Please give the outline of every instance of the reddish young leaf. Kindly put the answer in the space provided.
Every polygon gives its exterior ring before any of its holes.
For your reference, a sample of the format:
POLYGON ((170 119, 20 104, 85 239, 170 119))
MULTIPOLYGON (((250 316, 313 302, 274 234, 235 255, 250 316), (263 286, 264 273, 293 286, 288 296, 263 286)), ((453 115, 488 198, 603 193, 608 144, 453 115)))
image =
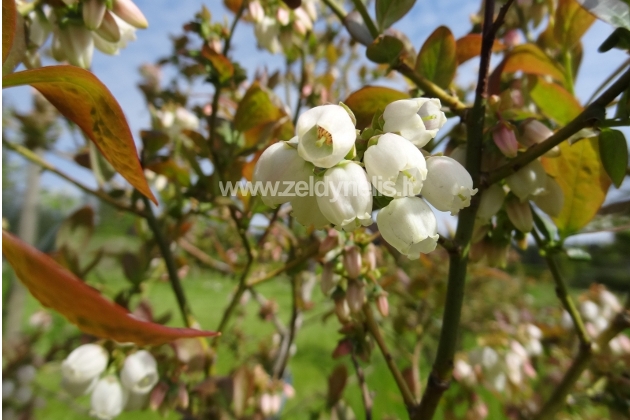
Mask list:
POLYGON ((576 44, 595 21, 595 17, 583 8, 580 5, 576 0, 559 0, 556 10, 554 26, 554 36, 559 45, 568 50, 570 50, 576 44))
POLYGON ((409 94, 386 87, 374 86, 366 86, 350 94, 344 102, 352 111, 355 115, 357 122, 357 128, 362 129, 366 127, 370 124, 375 113, 380 110, 382 111, 388 104, 396 100, 409 98, 409 94))
POLYGON ((84 332, 99 337, 114 340, 118 342, 131 342, 141 345, 156 345, 170 342, 178 338, 205 337, 214 336, 218 333, 185 328, 172 328, 157 324, 141 321, 133 317, 123 308, 105 299, 95 290, 56 263, 53 259, 28 245, 9 233, 2 231, 2 252, 20 280, 24 283, 34 297, 43 305, 57 311, 84 332))
MULTIPOLYGON (((482 34, 469 34, 464 36, 456 41, 456 51, 457 63, 461 64, 472 58, 480 55, 481 50, 482 38, 482 34)), ((503 50, 507 47, 499 41, 495 40, 493 45, 492 52, 498 52, 503 50)))
POLYGON ((415 69, 419 73, 442 88, 448 88, 454 77, 457 69, 456 54, 456 41, 450 29, 444 26, 440 26, 430 35, 423 45, 417 57, 415 69))
POLYGON ((508 73, 520 71, 527 74, 532 74, 545 76, 547 75, 558 81, 564 81, 565 77, 561 69, 539 48, 533 44, 524 44, 516 47, 511 51, 504 61, 503 68, 503 73, 508 73))
POLYGON ((95 144, 112 166, 139 191, 157 204, 156 200, 148 185, 138 158, 136 148, 127 122, 120 106, 105 85, 90 72, 75 66, 59 65, 18 72, 3 77, 3 88, 22 85, 31 85, 39 91, 66 117, 78 125, 95 144))
POLYGON ((202 48, 201 53, 203 57, 210 61, 211 64, 215 71, 217 72, 219 81, 223 83, 230 79, 234 73, 234 68, 232 64, 229 59, 220 53, 214 51, 206 42, 202 48))
POLYGON ((2 64, 4 64, 8 56, 12 46, 16 28, 16 4, 14 0, 3 0, 2 3, 2 64))
POLYGON ((598 138, 591 138, 582 140, 571 145, 566 141, 560 144, 561 156, 554 158, 543 158, 542 162, 547 173, 555 178, 564 193, 564 205, 560 214, 553 219, 557 226, 562 237, 567 237, 580 231, 596 214, 604 200, 611 182, 603 167, 599 154, 598 138))

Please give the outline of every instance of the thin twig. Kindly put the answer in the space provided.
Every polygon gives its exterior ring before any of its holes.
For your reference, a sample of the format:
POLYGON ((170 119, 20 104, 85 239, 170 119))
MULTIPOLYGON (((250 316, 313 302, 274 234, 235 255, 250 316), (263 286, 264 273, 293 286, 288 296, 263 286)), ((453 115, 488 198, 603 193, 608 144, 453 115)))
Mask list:
POLYGON ((44 170, 48 171, 57 175, 71 183, 84 192, 97 198, 119 210, 137 215, 138 216, 145 217, 144 212, 136 208, 121 203, 102 191, 97 190, 93 190, 85 185, 59 170, 53 165, 42 158, 27 148, 21 145, 13 143, 3 139, 2 144, 9 149, 17 153, 31 162, 39 166, 44 170))
POLYGON ((599 114, 605 113, 605 107, 630 86, 630 68, 622 76, 607 89, 594 101, 590 104, 576 117, 570 122, 541 143, 537 144, 504 165, 489 174, 484 185, 488 186, 505 178, 544 154, 567 139, 580 130, 590 125, 596 124, 595 117, 599 114))
POLYGON ((630 66, 630 58, 625 61, 614 71, 605 79, 593 93, 590 98, 586 102, 587 104, 592 102, 601 91, 621 73, 626 67, 630 66))
POLYGON ((278 206, 274 211, 265 230, 257 242, 257 247, 261 247, 264 243, 272 228, 278 217, 279 212, 282 206, 278 206))
POLYGON ((292 300, 292 310, 291 319, 289 320, 288 331, 284 336, 282 340, 279 353, 273 371, 273 377, 276 379, 282 378, 290 357, 291 347, 294 341, 300 319, 299 302, 300 297, 298 296, 299 291, 297 287, 297 277, 292 276, 291 280, 292 300))
POLYGON ((352 1, 360 15, 362 16, 363 20, 369 31, 372 37, 375 39, 378 37, 380 33, 371 17, 368 12, 362 0, 352 0, 352 1))
POLYGON ((158 221, 156 218, 148 198, 142 195, 142 199, 145 206, 146 215, 146 219, 160 250, 167 269, 170 284, 176 297, 179 309, 182 316, 187 327, 191 327, 193 320, 192 314, 179 278, 176 265, 170 247, 170 243, 166 238, 158 221))
POLYGON ((300 265, 306 261, 310 258, 318 254, 319 248, 319 244, 315 243, 304 251, 303 254, 297 256, 289 262, 285 263, 280 267, 274 270, 273 270, 262 276, 251 280, 247 283, 247 287, 250 288, 256 286, 272 279, 283 273, 292 269, 300 265))
POLYGON ((409 411, 413 410, 415 406, 415 399, 404 378, 394 361, 393 357, 386 344, 379 327, 374 318, 373 312, 369 304, 365 304, 363 310, 366 320, 366 325, 371 334, 374 338, 384 358, 389 369, 392 374, 402 396, 403 400, 409 411))
POLYGON ((178 239, 178 245, 185 251, 191 255, 203 264, 217 271, 227 274, 233 274, 233 270, 231 266, 221 261, 217 260, 213 258, 209 255, 190 242, 183 238, 178 239))
POLYGON ((365 377, 365 374, 358 362, 354 349, 353 348, 351 355, 351 359, 355 369, 360 387, 362 396, 362 399, 365 411, 365 420, 372 420, 372 409, 373 403, 365 377))
MULTIPOLYGON (((459 327, 464 295, 468 258, 476 213, 479 205, 480 193, 472 197, 470 206, 461 211, 455 236, 455 247, 449 251, 449 269, 447 289, 440 337, 435 359, 420 405, 410 413, 413 420, 428 420, 433 418, 442 395, 449 387, 452 375, 454 354, 459 340, 459 327)), ((493 22, 495 0, 486 0, 482 36, 479 72, 473 108, 467 114, 467 143, 466 167, 472 178, 474 187, 479 188, 483 147, 483 134, 486 106, 488 76, 492 49, 496 33, 512 1, 508 1, 500 11, 496 22, 493 22)))
POLYGON ((557 262, 555 254, 557 251, 550 249, 548 245, 538 233, 534 228, 531 232, 539 248, 544 254, 544 258, 550 270, 556 286, 556 293, 564 308, 570 315, 577 333, 581 346, 589 348, 591 345, 591 340, 587 332, 582 319, 576 306, 571 297, 557 262))

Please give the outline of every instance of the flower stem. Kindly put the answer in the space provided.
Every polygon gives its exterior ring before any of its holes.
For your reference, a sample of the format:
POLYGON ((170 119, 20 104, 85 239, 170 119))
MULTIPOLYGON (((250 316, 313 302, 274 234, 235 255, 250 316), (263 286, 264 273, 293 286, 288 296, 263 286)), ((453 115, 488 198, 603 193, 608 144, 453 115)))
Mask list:
POLYGON ((360 15, 361 15, 372 37, 375 39, 380 35, 380 33, 371 17, 368 12, 362 0, 352 0, 352 1, 360 15))

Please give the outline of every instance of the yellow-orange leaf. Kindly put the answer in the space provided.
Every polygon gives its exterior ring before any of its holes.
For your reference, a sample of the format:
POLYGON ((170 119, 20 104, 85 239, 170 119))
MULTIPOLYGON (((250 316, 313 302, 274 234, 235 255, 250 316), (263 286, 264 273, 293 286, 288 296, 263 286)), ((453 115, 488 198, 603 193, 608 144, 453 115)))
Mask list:
POLYGON ((90 72, 74 66, 61 65, 17 72, 3 77, 3 88, 22 85, 31 85, 39 91, 66 117, 78 125, 95 144, 112 166, 139 191, 157 204, 157 202, 148 185, 138 158, 136 148, 128 125, 122 110, 116 100, 104 84, 90 72))
MULTIPOLYGON (((456 51, 457 63, 461 64, 474 57, 480 55, 481 51, 482 38, 482 34, 469 34, 464 36, 456 41, 456 51)), ((498 52, 503 50, 507 47, 499 41, 495 40, 493 45, 492 52, 498 52)))
POLYGON ((383 111, 388 104, 396 100, 405 99, 410 98, 407 93, 395 90, 390 88, 378 86, 366 86, 350 94, 344 102, 353 112, 357 121, 357 128, 362 129, 371 124, 374 115, 378 110, 383 111))
POLYGON ((12 46, 16 28, 16 5, 14 0, 3 0, 2 3, 2 63, 4 64, 8 56, 12 46))
POLYGON ((557 226, 562 237, 566 237, 576 233, 586 225, 596 214, 603 202, 611 182, 603 167, 599 154, 598 138, 591 138, 582 140, 571 145, 566 141, 560 144, 561 156, 556 158, 543 158, 543 164, 547 173, 555 178, 564 193, 564 205, 560 214, 553 219, 557 226))
POLYGON ((510 52, 504 62, 502 71, 506 73, 521 71, 524 73, 545 76, 547 75, 558 81, 564 81, 564 74, 560 68, 539 48, 535 45, 530 43, 517 46, 510 52))
POLYGON ((9 233, 2 231, 2 251, 18 277, 41 304, 60 313, 85 333, 120 342, 131 342, 141 345, 156 345, 170 342, 179 338, 204 337, 214 336, 218 333, 185 328, 172 328, 136 319, 123 308, 104 298, 95 290, 56 263, 53 259, 28 245, 9 233))

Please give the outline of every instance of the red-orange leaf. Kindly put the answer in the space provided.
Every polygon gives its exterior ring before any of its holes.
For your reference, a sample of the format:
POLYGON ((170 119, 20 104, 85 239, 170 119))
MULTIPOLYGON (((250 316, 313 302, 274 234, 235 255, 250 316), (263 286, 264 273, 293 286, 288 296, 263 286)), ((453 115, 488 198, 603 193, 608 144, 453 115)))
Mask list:
MULTIPOLYGON (((481 51, 482 38, 482 34, 468 34, 456 41, 456 55, 458 64, 462 64, 466 61, 479 55, 481 51)), ((500 42, 495 40, 494 42, 492 52, 498 52, 504 50, 506 46, 500 42)))
POLYGON ((46 67, 14 73, 3 77, 3 88, 22 85, 31 85, 39 91, 66 117, 78 125, 95 144, 112 166, 139 191, 157 204, 157 202, 148 185, 138 158, 132 135, 122 110, 110 91, 90 72, 74 66, 61 65, 46 67))
POLYGON ((105 299, 95 290, 56 263, 53 259, 28 245, 9 233, 2 231, 2 251, 18 277, 41 304, 60 313, 85 333, 120 342, 131 342, 141 345, 156 345, 170 342, 179 338, 204 337, 214 336, 218 333, 185 328, 172 328, 157 324, 141 321, 133 317, 123 308, 105 299))
POLYGON ((2 3, 2 65, 6 61, 12 46, 16 28, 16 7, 15 0, 3 0, 2 3))

